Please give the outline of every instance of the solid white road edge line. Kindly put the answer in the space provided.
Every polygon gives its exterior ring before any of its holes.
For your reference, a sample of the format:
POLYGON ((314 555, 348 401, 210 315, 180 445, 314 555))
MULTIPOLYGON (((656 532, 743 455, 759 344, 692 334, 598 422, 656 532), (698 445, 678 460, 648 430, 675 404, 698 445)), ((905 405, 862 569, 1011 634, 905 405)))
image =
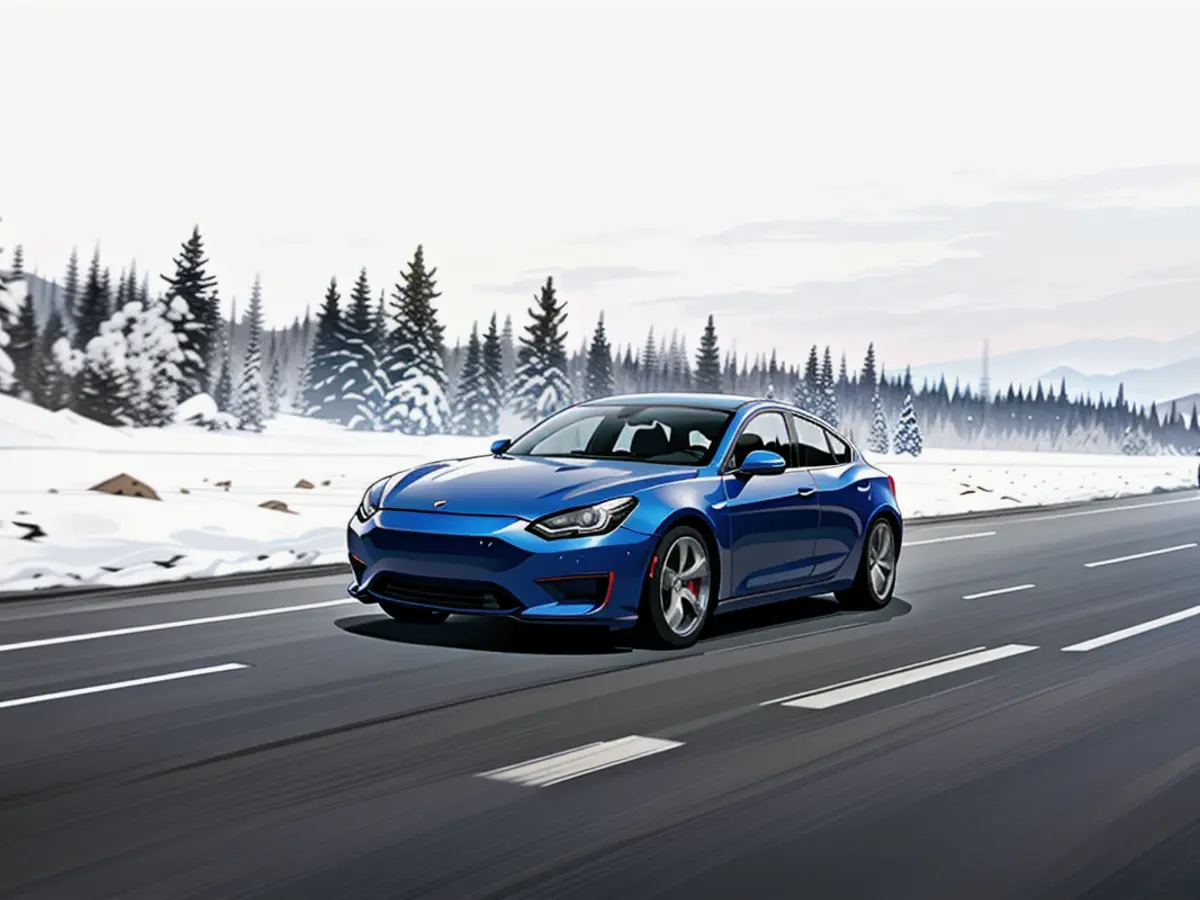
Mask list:
POLYGON ((1033 651, 1039 648, 1029 645, 1009 644, 997 648, 981 650, 954 658, 930 663, 893 674, 887 674, 846 686, 838 686, 784 702, 782 706, 812 709, 825 709, 935 678, 1033 651))
POLYGON ((361 604, 353 597, 298 605, 203 617, 199 618, 166 622, 101 631, 25 641, 11 644, 0 645, 0 653, 45 647, 106 638, 153 632, 202 625, 219 623, 299 612, 350 604, 361 604))
POLYGON ((1022 523, 1029 522, 1037 522, 1114 513, 1123 511, 1136 510, 1186 503, 1200 502, 1200 497, 1189 497, 1180 499, 1132 504, 1093 510, 1078 511, 1041 516, 1021 516, 1018 521, 1022 523))
POLYGON ((682 742, 634 735, 610 741, 598 742, 500 769, 480 773, 477 777, 534 787, 546 787, 682 746, 682 742))
POLYGON ((1014 586, 965 595, 961 599, 968 600, 973 600, 996 596, 1033 589, 1037 586, 1034 584, 1023 584, 1014 586))
POLYGON ((1200 615, 1200 604, 1193 607, 1130 627, 1062 648, 1062 652, 1085 652, 1132 637, 1200 615))
POLYGON ((934 544, 980 538, 991 536, 995 536, 997 532, 994 531, 950 536, 914 541, 906 541, 902 544, 904 548, 915 546, 934 544))
POLYGON ((1093 568, 1148 558, 1184 550, 1198 548, 1198 544, 1193 542, 1186 544, 1110 559, 1093 562, 1085 564, 1085 568, 1093 568))
POLYGON ((86 687, 33 696, 0 701, 0 709, 10 708, 136 687, 249 668, 247 664, 235 663, 229 663, 209 667, 169 673, 141 678, 86 687))

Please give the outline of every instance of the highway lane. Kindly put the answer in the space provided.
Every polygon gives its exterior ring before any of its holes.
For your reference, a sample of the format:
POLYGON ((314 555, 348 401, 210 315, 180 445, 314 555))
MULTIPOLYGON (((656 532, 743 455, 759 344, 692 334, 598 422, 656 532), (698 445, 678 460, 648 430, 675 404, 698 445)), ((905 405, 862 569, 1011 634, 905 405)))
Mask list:
POLYGON ((460 620, 439 628, 403 627, 356 603, 233 619, 223 617, 336 601, 344 579, 121 600, 33 601, 0 608, 0 897, 607 896, 623 888, 646 897, 719 888, 746 896, 778 896, 791 885, 846 895, 998 896, 1078 896, 1111 873, 1111 896, 1138 896, 1128 886, 1153 875, 1177 880, 1149 896, 1200 896, 1196 797, 1200 716, 1193 701, 1200 617, 1181 617, 1200 602, 1200 505, 1188 494, 1104 504, 1082 510, 911 528, 894 607, 876 614, 844 614, 820 598, 728 617, 694 650, 680 654, 621 647, 570 631, 534 632, 460 620), (192 677, 52 700, 48 694, 199 671, 192 677), (589 744, 588 751, 485 778, 479 774, 589 744), (1167 616, 1153 629, 1095 646, 1086 641, 1167 616))

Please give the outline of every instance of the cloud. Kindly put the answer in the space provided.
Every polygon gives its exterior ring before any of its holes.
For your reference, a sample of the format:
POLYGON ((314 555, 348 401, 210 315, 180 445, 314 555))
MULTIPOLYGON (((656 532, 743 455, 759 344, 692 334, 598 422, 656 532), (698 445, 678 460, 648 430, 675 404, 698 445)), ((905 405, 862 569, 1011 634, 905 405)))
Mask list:
POLYGON ((528 272, 520 279, 506 283, 483 285, 481 289, 494 293, 515 294, 537 293, 545 283, 547 276, 553 276, 556 283, 564 289, 581 291, 590 289, 612 281, 666 277, 674 273, 624 266, 579 266, 563 268, 553 268, 528 272))

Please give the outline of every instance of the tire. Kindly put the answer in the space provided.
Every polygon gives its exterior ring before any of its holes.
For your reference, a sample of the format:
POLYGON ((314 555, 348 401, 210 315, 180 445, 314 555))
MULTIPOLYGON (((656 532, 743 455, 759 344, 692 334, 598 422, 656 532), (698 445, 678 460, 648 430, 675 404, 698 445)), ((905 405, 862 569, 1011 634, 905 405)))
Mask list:
POLYGON ((708 623, 717 593, 716 570, 708 543, 700 532, 690 526, 678 526, 669 530, 657 545, 650 575, 645 586, 642 600, 640 622, 643 631, 653 644, 672 649, 684 649, 694 645, 708 623), (677 576, 689 574, 693 576, 685 580, 677 576))
POLYGON ((864 541, 862 554, 855 580, 851 587, 834 595, 845 609, 863 611, 883 609, 892 599, 896 581, 897 545, 895 528, 887 518, 879 518, 872 523, 864 541))
POLYGON ((380 609, 393 619, 400 622, 409 623, 439 624, 447 620, 450 614, 444 611, 420 609, 387 602, 380 602, 380 609))

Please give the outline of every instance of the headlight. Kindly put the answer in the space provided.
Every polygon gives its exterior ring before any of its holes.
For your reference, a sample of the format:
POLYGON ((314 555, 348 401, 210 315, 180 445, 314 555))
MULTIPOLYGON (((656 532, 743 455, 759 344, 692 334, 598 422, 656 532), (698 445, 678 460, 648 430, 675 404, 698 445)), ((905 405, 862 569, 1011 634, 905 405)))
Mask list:
POLYGON ((390 475, 374 483, 365 492, 356 513, 359 519, 365 522, 378 510, 382 500, 384 489, 390 479, 390 475))
POLYGON ((614 529, 627 518, 636 506, 637 500, 631 496, 607 501, 594 505, 565 511, 541 518, 530 524, 527 529, 547 539, 590 536, 604 534, 614 529))

